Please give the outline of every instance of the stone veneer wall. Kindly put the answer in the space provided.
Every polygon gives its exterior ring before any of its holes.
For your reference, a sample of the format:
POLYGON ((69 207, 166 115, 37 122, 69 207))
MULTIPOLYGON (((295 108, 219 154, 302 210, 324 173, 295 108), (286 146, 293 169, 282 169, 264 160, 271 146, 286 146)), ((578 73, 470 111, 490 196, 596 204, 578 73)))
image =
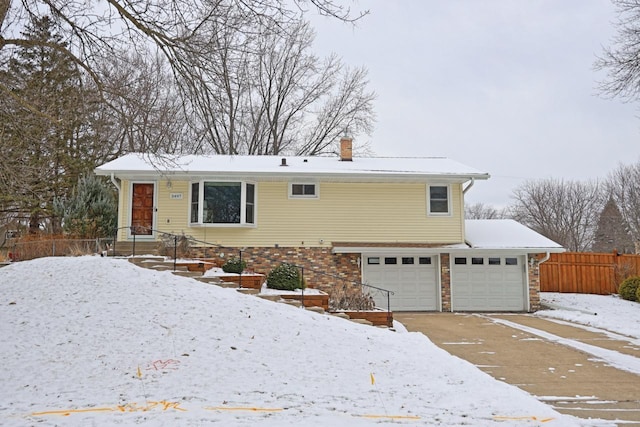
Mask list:
MULTIPOLYGON (((285 247, 281 248, 267 247, 243 248, 242 258, 247 262, 247 272, 266 274, 273 268, 283 262, 290 263, 304 268, 304 276, 307 286, 331 293, 335 285, 352 287, 359 290, 362 277, 359 262, 359 254, 333 254, 330 248, 319 248, 285 247)), ((529 254, 527 261, 534 259, 533 266, 530 262, 528 267, 529 295, 529 311, 534 312, 540 310, 539 254, 529 254)), ((446 312, 451 312, 451 295, 450 254, 441 252, 440 257, 441 311, 446 312)), ((241 248, 210 248, 191 248, 191 256, 214 259, 220 267, 230 258, 239 256, 241 248)))
POLYGON ((440 273, 441 295, 441 312, 451 312, 451 286, 450 263, 450 255, 443 252, 440 256, 440 273))
MULTIPOLYGON (((304 279, 308 287, 319 289, 331 293, 332 288, 337 285, 359 288, 362 279, 360 266, 358 260, 360 254, 333 254, 330 247, 323 248, 285 247, 276 248, 272 247, 251 247, 242 249, 242 258, 247 264, 247 272, 267 274, 275 267, 281 263, 289 263, 303 268, 304 279)), ((192 256, 216 260, 217 266, 221 266, 230 258, 239 257, 241 248, 223 247, 191 248, 192 256)))
POLYGON ((539 259, 537 254, 529 254, 527 258, 529 262, 528 270, 529 294, 529 312, 533 312, 537 311, 541 308, 540 291, 540 274, 539 259), (534 260, 533 263, 529 261, 534 260))

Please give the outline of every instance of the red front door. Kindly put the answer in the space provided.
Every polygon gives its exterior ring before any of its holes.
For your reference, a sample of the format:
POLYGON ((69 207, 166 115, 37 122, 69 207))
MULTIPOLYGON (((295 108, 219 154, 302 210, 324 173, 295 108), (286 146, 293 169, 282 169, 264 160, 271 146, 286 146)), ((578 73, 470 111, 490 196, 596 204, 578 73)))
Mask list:
POLYGON ((134 183, 133 186, 132 202, 131 221, 131 234, 142 235, 152 235, 153 231, 153 216, 154 208, 153 204, 154 200, 154 184, 146 184, 134 183))

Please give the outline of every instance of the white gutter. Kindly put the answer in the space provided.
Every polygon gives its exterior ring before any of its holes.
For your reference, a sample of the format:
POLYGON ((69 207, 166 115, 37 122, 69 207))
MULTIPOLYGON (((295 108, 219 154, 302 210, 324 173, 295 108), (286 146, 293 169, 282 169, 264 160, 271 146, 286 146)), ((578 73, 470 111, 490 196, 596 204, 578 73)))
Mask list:
POLYGON ((121 191, 121 189, 115 178, 114 173, 111 173, 110 177, 111 179, 111 181, 116 188, 119 193, 121 191))

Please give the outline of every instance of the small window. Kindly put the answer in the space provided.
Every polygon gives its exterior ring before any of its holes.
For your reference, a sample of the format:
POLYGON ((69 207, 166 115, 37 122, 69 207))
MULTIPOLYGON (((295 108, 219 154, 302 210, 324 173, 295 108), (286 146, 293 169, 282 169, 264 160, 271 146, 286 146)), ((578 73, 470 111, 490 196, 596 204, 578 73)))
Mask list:
POLYGON ((397 258, 393 257, 386 257, 385 260, 385 264, 389 265, 393 265, 397 264, 397 258))
POLYGON ((290 197, 295 198, 318 198, 317 189, 317 185, 314 183, 291 183, 290 186, 290 197))
POLYGON ((414 258, 412 257, 402 257, 402 264, 405 265, 410 265, 414 264, 414 258))
POLYGON ((490 257, 488 260, 488 264, 491 265, 501 265, 501 260, 500 258, 490 257))
POLYGON ((449 190, 448 186, 429 186, 429 214, 449 214, 449 190))
POLYGON ((246 185, 245 198, 246 198, 245 203, 245 219, 246 223, 253 224, 255 223, 255 185, 247 183, 246 185))
POLYGON ((200 221, 198 221, 199 215, 199 183, 192 183, 191 187, 192 187, 191 210, 191 214, 190 223, 196 223, 200 221))
POLYGON ((472 257, 471 261, 472 265, 483 265, 484 263, 484 258, 480 257, 472 257))
POLYGON ((517 258, 505 258, 505 265, 518 265, 518 263, 517 258))
POLYGON ((430 265, 431 263, 431 257, 420 257, 419 260, 419 264, 422 265, 430 265))
POLYGON ((466 265, 467 263, 467 259, 463 257, 458 257, 454 258, 454 264, 459 265, 466 265))
POLYGON ((367 263, 370 265, 379 265, 380 263, 380 258, 378 257, 368 257, 367 259, 367 263))

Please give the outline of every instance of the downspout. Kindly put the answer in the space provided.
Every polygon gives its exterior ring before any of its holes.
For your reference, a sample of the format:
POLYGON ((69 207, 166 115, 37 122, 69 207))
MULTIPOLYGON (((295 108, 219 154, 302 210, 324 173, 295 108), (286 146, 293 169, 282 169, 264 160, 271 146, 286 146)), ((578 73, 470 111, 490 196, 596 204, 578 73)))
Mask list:
POLYGON ((550 252, 548 251, 547 251, 545 256, 540 260, 538 261, 538 265, 549 260, 550 256, 550 252))
POLYGON ((114 173, 111 173, 110 177, 111 181, 116 188, 118 192, 118 194, 121 190, 120 186, 117 182, 115 178, 114 173))

